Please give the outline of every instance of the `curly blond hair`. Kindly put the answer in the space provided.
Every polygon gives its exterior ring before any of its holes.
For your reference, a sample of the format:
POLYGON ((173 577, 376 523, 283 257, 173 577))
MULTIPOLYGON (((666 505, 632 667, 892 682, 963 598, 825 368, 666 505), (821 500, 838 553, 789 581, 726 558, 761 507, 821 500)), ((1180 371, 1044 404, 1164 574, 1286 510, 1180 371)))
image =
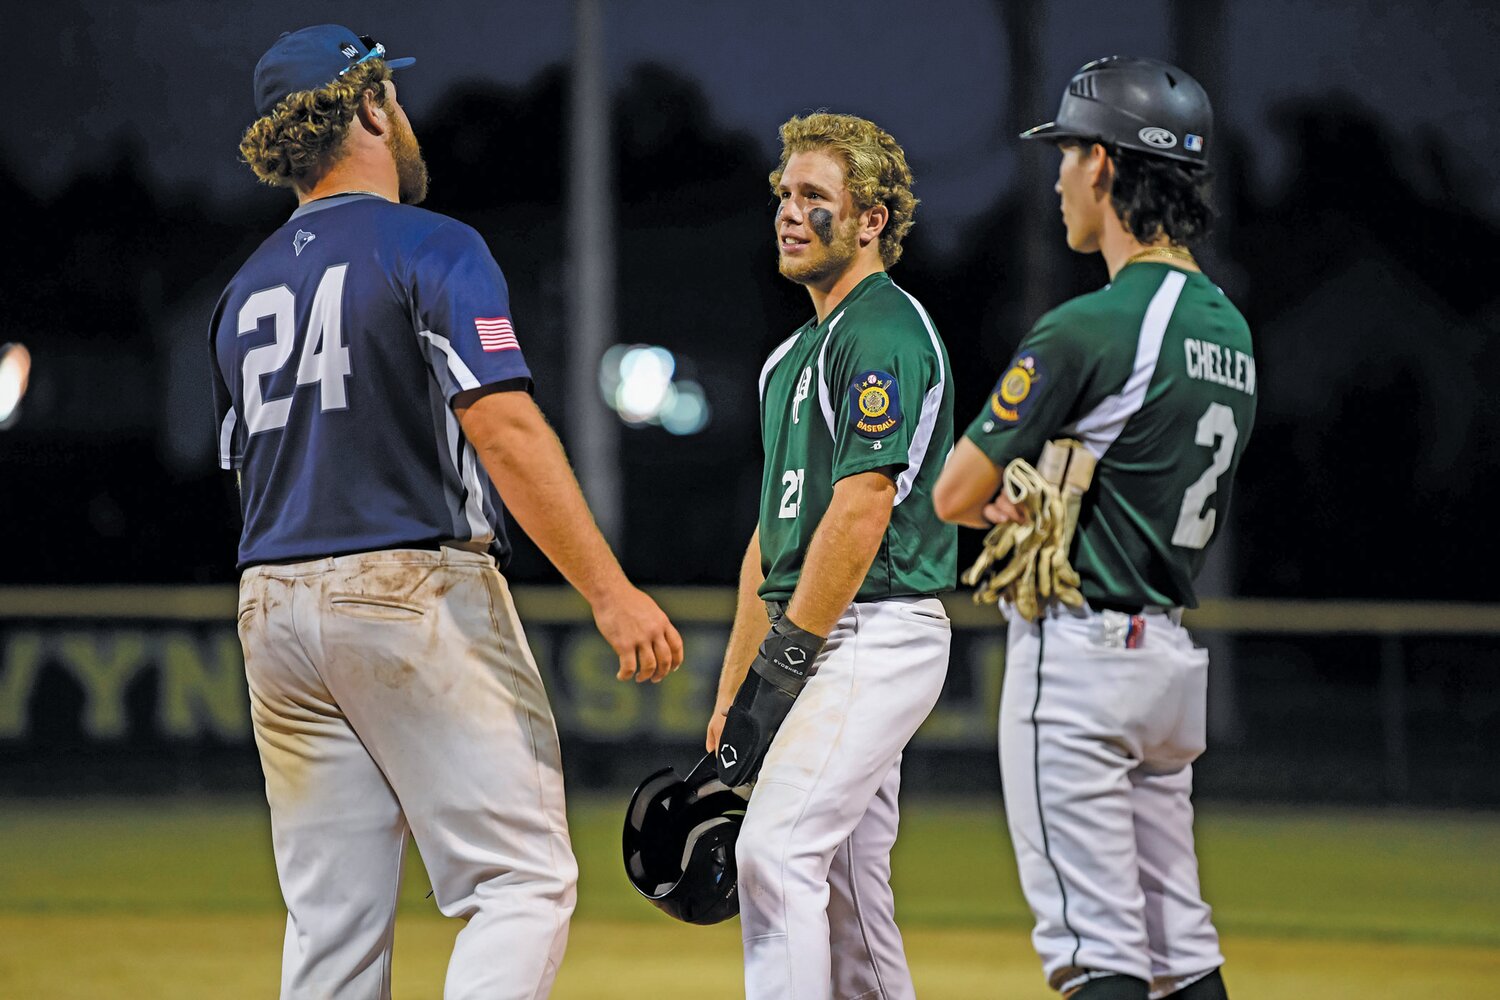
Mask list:
POLYGON ((820 111, 803 117, 794 116, 781 126, 779 132, 783 147, 779 164, 769 177, 773 193, 777 190, 790 157, 796 153, 818 150, 834 154, 845 165, 845 182, 857 209, 862 211, 878 204, 884 205, 890 216, 880 236, 880 253, 885 267, 892 267, 902 256, 902 241, 914 224, 914 213, 919 200, 912 193, 913 178, 902 148, 891 135, 867 120, 853 116, 820 111))
POLYGON ((369 59, 319 89, 291 93, 245 131, 239 145, 241 156, 262 183, 279 187, 306 186, 327 170, 334 160, 366 91, 371 92, 377 105, 386 105, 385 81, 391 78, 391 71, 382 59, 369 59))

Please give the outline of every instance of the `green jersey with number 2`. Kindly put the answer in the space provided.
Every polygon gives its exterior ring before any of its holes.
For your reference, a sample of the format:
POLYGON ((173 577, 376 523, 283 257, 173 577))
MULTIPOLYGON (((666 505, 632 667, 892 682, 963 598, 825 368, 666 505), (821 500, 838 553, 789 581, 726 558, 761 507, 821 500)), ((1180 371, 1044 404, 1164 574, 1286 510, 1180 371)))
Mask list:
POLYGON ((1204 275, 1157 263, 1134 263, 1123 268, 1106 288, 1070 301, 1039 319, 966 435, 1000 468, 1017 456, 1035 463, 1046 440, 1063 435, 1081 440, 1099 460, 1092 486, 1084 499, 1072 553, 1086 599, 1121 604, 1197 606, 1193 581, 1228 510, 1232 480, 1251 432, 1256 403, 1256 372, 1248 325, 1229 299, 1204 275))
POLYGON ((834 483, 851 475, 888 467, 895 476, 896 494, 891 520, 872 566, 855 597, 861 602, 906 595, 929 595, 952 589, 956 572, 956 530, 937 519, 931 501, 932 488, 953 443, 952 381, 946 350, 924 308, 880 271, 859 282, 822 324, 811 320, 773 352, 760 376, 761 418, 765 456, 758 531, 765 581, 758 593, 765 600, 788 600, 798 582, 810 541, 832 500, 834 483))

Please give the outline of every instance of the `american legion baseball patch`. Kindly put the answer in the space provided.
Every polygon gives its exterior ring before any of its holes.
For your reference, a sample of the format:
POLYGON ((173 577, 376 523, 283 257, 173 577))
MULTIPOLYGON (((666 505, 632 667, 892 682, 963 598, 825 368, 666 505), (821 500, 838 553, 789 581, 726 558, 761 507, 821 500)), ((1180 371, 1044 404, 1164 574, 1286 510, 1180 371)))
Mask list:
POLYGON ((903 420, 897 381, 894 375, 880 370, 871 370, 859 374, 850 387, 850 413, 855 432, 861 436, 870 439, 884 438, 899 428, 903 420))

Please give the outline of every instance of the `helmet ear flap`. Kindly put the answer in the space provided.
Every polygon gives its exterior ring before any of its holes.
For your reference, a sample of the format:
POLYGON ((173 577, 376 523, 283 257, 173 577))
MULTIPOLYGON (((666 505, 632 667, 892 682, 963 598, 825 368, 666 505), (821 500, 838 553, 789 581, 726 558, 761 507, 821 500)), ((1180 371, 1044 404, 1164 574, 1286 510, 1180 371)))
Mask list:
POLYGON ((742 817, 720 816, 698 825, 690 836, 684 851, 682 869, 685 877, 700 881, 693 892, 683 894, 680 912, 674 915, 685 922, 706 925, 722 922, 738 913, 737 870, 735 847, 742 817))

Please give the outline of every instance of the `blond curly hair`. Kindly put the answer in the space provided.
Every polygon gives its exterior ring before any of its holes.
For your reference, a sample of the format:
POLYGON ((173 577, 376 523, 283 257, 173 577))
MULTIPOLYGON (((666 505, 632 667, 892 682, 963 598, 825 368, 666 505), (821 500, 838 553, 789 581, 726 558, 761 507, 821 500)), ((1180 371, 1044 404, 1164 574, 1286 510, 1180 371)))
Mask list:
POLYGON ((319 89, 292 93, 280 101, 271 112, 250 124, 239 144, 240 155, 261 182, 278 187, 308 186, 327 170, 336 157, 366 91, 371 92, 377 106, 386 106, 385 81, 391 78, 391 71, 382 59, 369 59, 319 89))
POLYGON ((880 236, 880 253, 885 267, 892 267, 902 256, 902 241, 914 224, 914 213, 919 200, 912 193, 913 177, 902 148, 891 135, 867 120, 853 116, 820 111, 804 117, 794 116, 779 128, 782 150, 778 167, 768 176, 774 194, 777 190, 790 157, 796 153, 816 150, 834 154, 844 164, 846 185, 857 209, 862 211, 880 204, 888 210, 889 218, 880 236))

